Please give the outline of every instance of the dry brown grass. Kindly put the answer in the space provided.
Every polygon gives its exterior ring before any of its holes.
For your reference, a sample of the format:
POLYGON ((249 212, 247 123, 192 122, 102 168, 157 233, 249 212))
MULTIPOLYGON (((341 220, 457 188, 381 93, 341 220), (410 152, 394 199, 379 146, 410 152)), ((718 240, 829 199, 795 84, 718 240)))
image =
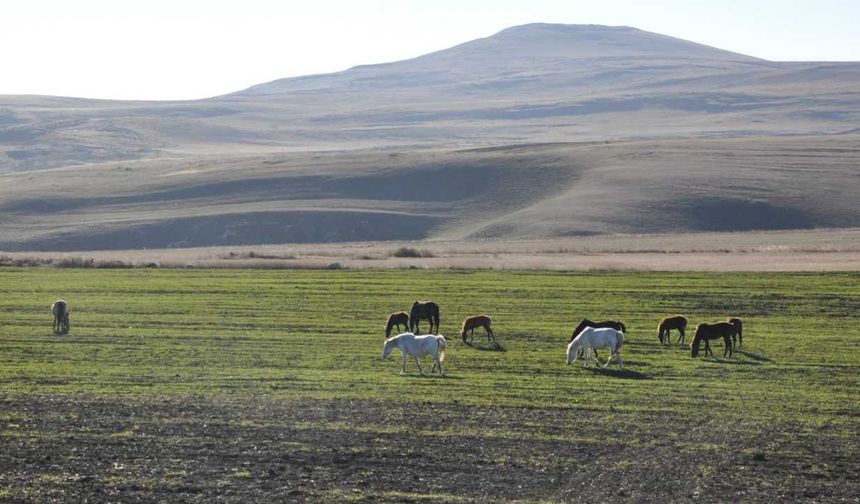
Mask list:
MULTIPOLYGON (((365 151, 255 156, 240 155, 130 163, 131 172, 112 164, 0 176, 0 251, 169 248, 287 243, 430 240, 434 241, 563 239, 558 251, 579 251, 592 235, 767 229, 806 229, 855 226, 860 217, 853 195, 859 192, 857 135, 831 137, 629 141, 623 142, 510 146, 479 150, 417 150, 390 157, 387 152, 365 151), (63 193, 56 192, 58 179, 63 180, 63 193)), ((684 243, 684 250, 738 250, 734 241, 720 245, 684 243)), ((667 248, 662 242, 651 240, 650 251, 661 252, 667 248)), ((805 245, 815 251, 823 245, 811 240, 805 245)), ((644 248, 636 242, 631 249, 641 252, 644 248)))
POLYGON ((347 269, 390 269, 394 268, 459 269, 719 271, 860 271, 860 227, 851 229, 769 232, 626 235, 584 237, 575 239, 391 242, 360 242, 329 244, 269 245, 247 247, 219 247, 178 249, 80 252, 70 253, 8 253, 0 257, 0 265, 32 266, 69 264, 84 267, 187 267, 325 269, 335 264, 347 269), (396 257, 390 252, 402 247, 417 250, 425 254, 420 257, 396 257))

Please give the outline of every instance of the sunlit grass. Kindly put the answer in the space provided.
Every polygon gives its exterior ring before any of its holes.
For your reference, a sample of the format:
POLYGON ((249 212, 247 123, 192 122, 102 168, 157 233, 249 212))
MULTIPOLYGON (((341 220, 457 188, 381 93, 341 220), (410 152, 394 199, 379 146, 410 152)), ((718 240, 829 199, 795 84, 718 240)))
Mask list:
POLYGON ((812 425, 856 423, 858 408, 855 397, 860 356, 855 318, 860 308, 860 274, 565 273, 374 271, 156 270, 69 270, 0 268, 0 394, 119 394, 144 397, 164 395, 263 396, 279 399, 336 398, 602 410, 740 416, 755 422, 773 417, 812 425), (444 378, 419 377, 414 362, 408 362, 409 376, 399 376, 400 358, 380 360, 386 314, 408 308, 414 299, 435 299, 442 308, 442 333, 450 338, 444 378), (719 320, 730 314, 745 320, 745 349, 730 359, 690 359, 688 348, 659 346, 655 326, 662 315, 686 314, 692 323, 719 320), (623 369, 597 370, 565 365, 564 350, 572 327, 583 317, 623 319, 628 328, 623 369), (482 334, 475 334, 475 348, 458 343, 457 333, 463 317, 480 313, 490 314, 504 352, 486 349, 482 334), (49 305, 59 296, 70 301, 73 328, 68 336, 52 335, 49 305))

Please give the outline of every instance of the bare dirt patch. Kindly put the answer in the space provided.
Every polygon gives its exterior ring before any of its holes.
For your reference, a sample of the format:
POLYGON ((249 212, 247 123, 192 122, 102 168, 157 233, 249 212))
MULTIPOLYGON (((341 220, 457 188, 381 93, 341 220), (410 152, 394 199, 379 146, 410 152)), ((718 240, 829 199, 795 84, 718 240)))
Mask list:
POLYGON ((2 397, 0 482, 2 502, 91 501, 153 502, 337 501, 384 502, 495 502, 511 500, 658 502, 693 500, 704 502, 777 501, 853 502, 860 470, 856 432, 847 439, 830 429, 815 430, 791 425, 760 425, 701 416, 694 419, 669 414, 597 412, 588 410, 470 407, 453 404, 320 400, 274 401, 261 397, 233 400, 188 397, 135 399, 70 396, 2 397))

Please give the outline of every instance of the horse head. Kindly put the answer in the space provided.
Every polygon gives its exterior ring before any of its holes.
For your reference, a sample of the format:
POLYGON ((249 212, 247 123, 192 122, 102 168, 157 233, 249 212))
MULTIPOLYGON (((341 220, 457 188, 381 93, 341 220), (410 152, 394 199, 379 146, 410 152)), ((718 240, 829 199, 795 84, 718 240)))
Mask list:
POLYGON ((394 339, 392 338, 387 338, 384 343, 384 347, 382 355, 382 359, 385 359, 389 357, 392 352, 395 345, 394 344, 394 339))
POLYGON ((567 351, 567 364, 569 365, 577 359, 580 347, 581 346, 580 341, 574 340, 569 343, 567 351))

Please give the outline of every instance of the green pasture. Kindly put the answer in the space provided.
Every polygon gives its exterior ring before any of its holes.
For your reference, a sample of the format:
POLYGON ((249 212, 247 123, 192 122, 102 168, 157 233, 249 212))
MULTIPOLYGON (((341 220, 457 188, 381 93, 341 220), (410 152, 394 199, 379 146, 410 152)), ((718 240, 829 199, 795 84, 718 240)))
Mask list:
POLYGON ((860 331, 856 319, 860 306, 860 274, 744 274, 599 272, 577 273, 420 271, 170 270, 61 270, 49 268, 0 269, 0 395, 121 395, 145 399, 158 396, 269 397, 276 399, 354 398, 407 403, 411 401, 544 408, 579 408, 602 411, 672 413, 733 418, 765 422, 773 418, 813 428, 828 425, 851 431, 859 422, 860 331), (419 377, 412 361, 409 376, 399 376, 400 358, 380 360, 386 314, 408 309, 414 299, 433 299, 441 305, 442 332, 450 341, 444 377, 419 377), (745 321, 745 348, 731 359, 722 359, 722 343, 713 344, 716 358, 690 359, 688 347, 658 345, 655 325, 662 315, 685 314, 693 324, 737 315, 745 321), (596 370, 565 364, 565 347, 572 328, 582 317, 621 319, 628 327, 623 370, 596 370), (477 330, 475 348, 458 343, 459 324, 467 314, 491 314, 502 350, 490 350, 477 330), (68 300, 72 310, 70 335, 53 335, 49 307, 56 297, 68 300))

